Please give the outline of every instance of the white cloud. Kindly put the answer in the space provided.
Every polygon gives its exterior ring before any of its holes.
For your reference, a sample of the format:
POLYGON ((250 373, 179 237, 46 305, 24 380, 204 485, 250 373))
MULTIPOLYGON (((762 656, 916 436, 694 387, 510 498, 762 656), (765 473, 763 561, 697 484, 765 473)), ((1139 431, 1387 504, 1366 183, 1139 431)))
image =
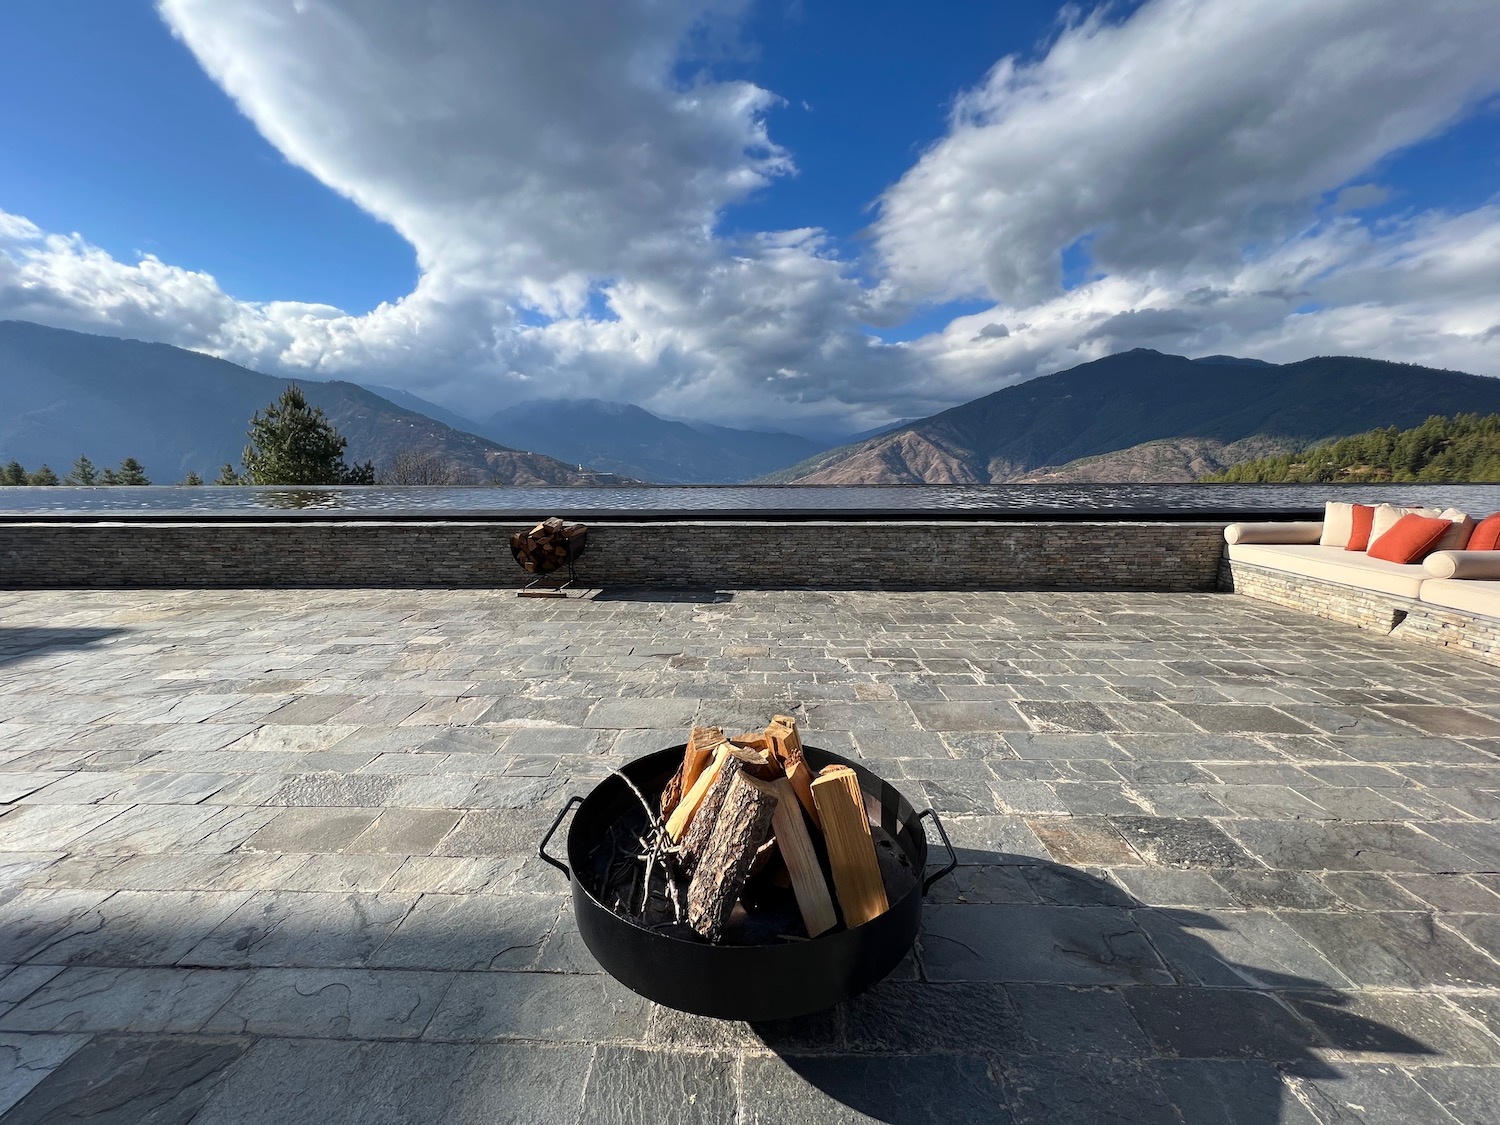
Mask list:
POLYGON ((563 4, 451 0, 160 0, 164 17, 273 145, 411 241, 422 271, 415 290, 359 317, 322 304, 238 302, 208 275, 145 256, 133 264, 0 211, 0 316, 167 341, 263 369, 397 385, 477 416, 528 395, 600 396, 718 422, 862 428, 935 411, 1010 383, 1135 345, 1193 354, 1228 352, 1284 360, 1337 351, 1500 373, 1500 205, 1372 222, 1361 212, 1384 202, 1379 165, 1393 151, 1440 131, 1500 81, 1500 26, 1489 0, 1260 0, 1152 0, 1119 24, 1097 15, 1065 28, 1038 60, 1003 59, 980 87, 960 95, 950 129, 881 200, 867 282, 823 231, 797 230, 729 238, 718 229, 724 210, 794 171, 764 123, 775 92, 700 76, 702 38, 732 26, 743 0, 616 0, 563 4), (870 327, 898 325, 919 301, 979 293, 995 306, 907 344, 881 344, 870 327), (1067 292, 1059 288, 1061 251, 1088 236, 1094 279, 1067 292))
POLYGON ((1119 25, 1108 22, 1101 10, 1064 30, 1040 60, 1002 59, 981 85, 958 98, 949 130, 883 198, 873 233, 887 273, 909 293, 932 298, 987 294, 1009 304, 1039 301, 1060 288, 1062 250, 1083 237, 1100 270, 1136 275, 1234 268, 1248 245, 1280 242, 1306 226, 1320 197, 1362 174, 1390 153, 1434 133, 1500 84, 1500 23, 1493 0, 1152 0, 1119 25))

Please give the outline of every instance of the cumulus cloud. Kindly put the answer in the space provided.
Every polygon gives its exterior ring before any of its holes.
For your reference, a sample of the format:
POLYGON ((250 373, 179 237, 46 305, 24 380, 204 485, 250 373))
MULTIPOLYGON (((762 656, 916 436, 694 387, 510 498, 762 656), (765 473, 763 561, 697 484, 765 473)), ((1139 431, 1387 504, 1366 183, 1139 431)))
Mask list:
POLYGON ((883 196, 873 235, 889 277, 924 298, 986 295, 1017 305, 1045 299, 1061 285, 1061 251, 1085 237, 1096 268, 1111 274, 1233 268, 1248 246, 1291 237, 1310 220, 1315 203, 1392 152, 1435 133, 1500 84, 1500 23, 1491 0, 1257 0, 1154 0, 1117 25, 1101 9, 1062 31, 1044 57, 1032 62, 1009 56, 956 102, 949 131, 883 196))
POLYGON ((948 130, 881 199, 866 261, 815 229, 724 235, 724 212, 796 170, 765 124, 776 92, 712 77, 710 37, 732 27, 745 0, 573 0, 560 4, 459 0, 158 0, 166 22, 278 150, 410 240, 421 268, 417 287, 360 317, 323 304, 236 301, 207 274, 145 256, 131 263, 0 210, 0 315, 195 347, 270 372, 353 378, 402 387, 478 417, 523 396, 594 396, 721 422, 859 429, 932 412, 1009 384, 1131 346, 1288 360, 1338 351, 1500 374, 1500 202, 1462 214, 1416 213, 1375 220, 1382 160, 1440 131, 1500 84, 1500 25, 1488 0, 1261 0, 1151 0, 1119 22, 1098 11, 1065 26, 1035 59, 1003 58, 979 87, 959 94, 948 130), (873 327, 898 325, 923 303, 978 295, 994 305, 911 342, 884 344, 873 327), (1062 288, 1062 252, 1082 242, 1092 260, 1086 283, 1062 288))

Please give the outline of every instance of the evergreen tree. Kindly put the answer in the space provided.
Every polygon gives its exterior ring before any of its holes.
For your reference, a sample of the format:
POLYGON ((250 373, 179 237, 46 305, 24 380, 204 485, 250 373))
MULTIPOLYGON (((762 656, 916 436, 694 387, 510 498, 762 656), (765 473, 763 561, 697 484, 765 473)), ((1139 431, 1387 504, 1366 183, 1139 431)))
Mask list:
POLYGON ((1202 480, 1207 481, 1250 482, 1500 482, 1500 415, 1459 414, 1453 417, 1432 416, 1420 425, 1404 431, 1393 426, 1370 431, 1294 453, 1244 463, 1202 480))
POLYGON ((98 474, 95 467, 89 458, 85 455, 75 460, 72 469, 63 479, 62 484, 76 486, 92 486, 98 483, 98 474))
POLYGON ((119 483, 123 485, 143 486, 150 485, 151 481, 145 474, 143 466, 133 457, 127 457, 121 463, 119 471, 119 483))
POLYGON ((99 484, 106 486, 118 486, 121 482, 115 470, 107 467, 101 471, 100 475, 99 484))
POLYGON ((310 406, 299 387, 291 383, 277 401, 252 418, 243 460, 247 483, 262 485, 370 484, 375 480, 372 462, 350 468, 342 458, 348 443, 328 420, 321 408, 310 406))
POLYGON ((16 486, 28 484, 28 475, 18 460, 11 460, 0 472, 0 484, 16 486))
POLYGON ((204 482, 200 476, 194 471, 189 471, 182 482, 182 486, 202 486, 204 482))
POLYGON ((213 483, 218 486, 235 486, 246 483, 228 462, 221 466, 219 474, 213 483))
POLYGON ((30 474, 28 478, 28 484, 35 486, 55 486, 59 484, 59 479, 53 470, 44 463, 38 470, 30 474))

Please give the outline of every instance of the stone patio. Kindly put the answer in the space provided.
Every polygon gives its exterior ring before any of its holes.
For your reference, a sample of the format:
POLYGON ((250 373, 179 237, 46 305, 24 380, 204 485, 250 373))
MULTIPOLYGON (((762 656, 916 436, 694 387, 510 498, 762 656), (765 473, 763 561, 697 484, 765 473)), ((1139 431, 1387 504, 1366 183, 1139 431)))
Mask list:
POLYGON ((508 591, 0 592, 0 1106, 9 1122, 910 1122, 1497 1122, 1500 1114, 1500 670, 1227 594, 618 593, 568 602, 521 600, 508 591), (965 865, 933 888, 917 952, 889 981, 841 1009, 784 1025, 746 1026, 689 1018, 648 1004, 601 975, 573 930, 562 877, 534 856, 552 814, 620 762, 682 740, 692 721, 747 728, 790 710, 812 744, 860 757, 943 818, 965 865))

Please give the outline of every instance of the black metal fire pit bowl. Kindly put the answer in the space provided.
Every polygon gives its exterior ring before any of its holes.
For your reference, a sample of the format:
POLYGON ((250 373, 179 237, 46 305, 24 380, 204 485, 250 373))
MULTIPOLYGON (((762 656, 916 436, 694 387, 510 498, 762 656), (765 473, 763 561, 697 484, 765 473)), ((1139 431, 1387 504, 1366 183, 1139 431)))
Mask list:
MULTIPOLYGON (((621 778, 611 775, 584 797, 572 797, 541 840, 539 855, 569 877, 575 921, 587 947, 605 970, 641 996, 678 1010, 724 1019, 759 1021, 789 1018, 823 1010, 864 991, 890 973, 911 949, 919 929, 923 897, 932 884, 953 870, 958 863, 940 821, 932 810, 919 814, 893 786, 859 764, 808 745, 803 752, 814 771, 831 764, 851 767, 857 774, 873 824, 893 842, 911 876, 906 892, 894 897, 887 912, 857 927, 833 931, 816 938, 744 945, 715 945, 650 930, 604 906, 593 883, 591 857, 615 824, 640 806, 621 778), (929 816, 951 857, 944 868, 926 877, 928 846, 921 819, 929 816), (546 846, 573 805, 579 805, 567 834, 567 865, 547 854, 546 846)), ((637 759, 621 769, 649 798, 659 794, 681 761, 685 747, 680 745, 637 759)))

